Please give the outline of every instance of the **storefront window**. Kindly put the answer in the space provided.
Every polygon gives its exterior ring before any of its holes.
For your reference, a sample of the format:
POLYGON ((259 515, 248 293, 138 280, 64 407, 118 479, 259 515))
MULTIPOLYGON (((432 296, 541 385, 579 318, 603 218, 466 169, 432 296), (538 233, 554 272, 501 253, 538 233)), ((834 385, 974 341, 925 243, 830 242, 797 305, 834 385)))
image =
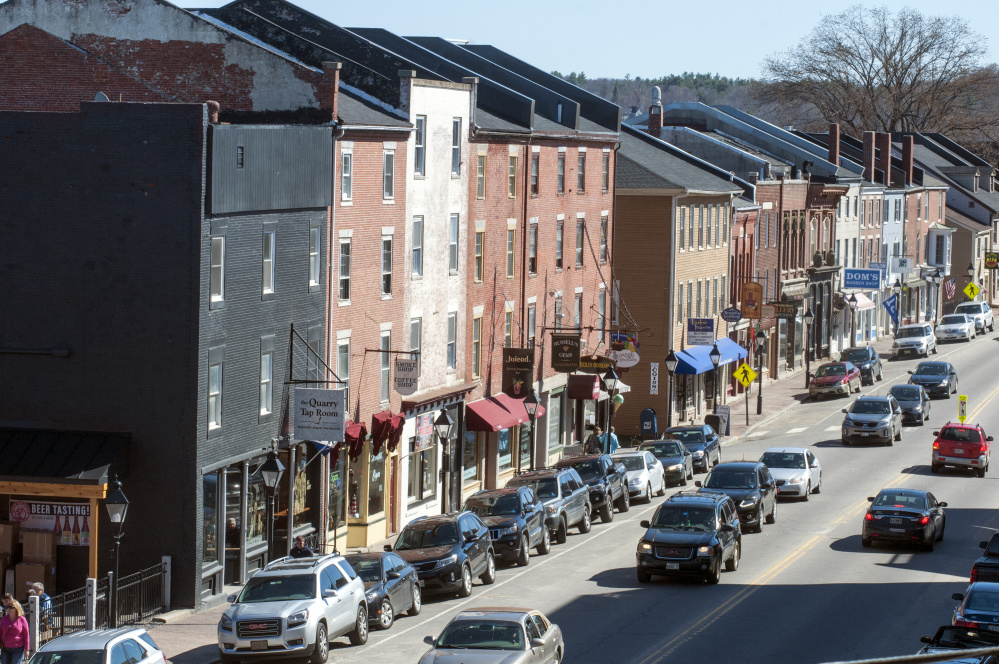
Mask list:
POLYGON ((530 424, 525 424, 518 427, 519 431, 519 461, 521 470, 529 469, 531 464, 531 428, 530 424))
POLYGON ((547 418, 548 426, 548 450, 549 454, 553 453, 561 449, 563 442, 563 435, 562 408, 565 392, 560 390, 558 393, 553 393, 549 396, 547 418))
POLYGON ((294 507, 294 525, 296 529, 306 525, 312 525, 312 507, 314 497, 312 475, 313 466, 307 466, 309 459, 308 455, 309 449, 307 445, 303 444, 297 447, 296 461, 294 507))
POLYGON ((248 511, 247 515, 246 538, 247 546, 249 547, 264 541, 266 526, 267 490, 259 471, 264 459, 259 459, 252 462, 249 471, 250 476, 247 492, 248 511))
POLYGON ((794 344, 793 357, 789 359, 789 364, 794 365, 799 363, 802 352, 803 330, 803 321, 800 314, 795 320, 794 338, 793 340, 794 344))
POLYGON ((328 530, 334 530, 345 525, 346 521, 346 480, 346 453, 341 453, 336 464, 330 470, 329 483, 328 530))
POLYGON ((478 448, 478 433, 467 430, 464 435, 463 454, 463 479, 466 484, 477 481, 479 477, 478 448))
POLYGON ((410 440, 410 448, 412 452, 408 457, 408 500, 410 504, 435 498, 437 487, 437 446, 432 446, 423 450, 418 449, 417 438, 413 436, 410 440))
POLYGON ((384 511, 385 455, 384 449, 382 449, 377 456, 372 457, 369 463, 368 502, 368 517, 384 511))
POLYGON ((497 469, 501 472, 510 469, 512 465, 511 434, 510 429, 504 429, 497 432, 498 440, 498 465, 497 469))
POLYGON ((219 558, 218 545, 218 512, 219 498, 218 483, 219 477, 217 472, 203 476, 203 562, 207 564, 217 562, 219 558))
POLYGON ((783 365, 786 361, 787 335, 787 320, 782 318, 778 320, 778 358, 779 364, 783 365))

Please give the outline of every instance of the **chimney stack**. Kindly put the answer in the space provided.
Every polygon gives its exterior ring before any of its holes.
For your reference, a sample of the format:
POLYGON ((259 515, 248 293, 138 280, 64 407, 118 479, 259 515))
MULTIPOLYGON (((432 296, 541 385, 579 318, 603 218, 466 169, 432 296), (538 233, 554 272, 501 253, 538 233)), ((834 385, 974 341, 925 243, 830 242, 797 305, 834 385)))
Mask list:
POLYGON ((882 184, 889 187, 891 186, 892 143, 890 134, 886 133, 878 132, 875 137, 875 145, 877 154, 876 161, 876 168, 881 170, 883 174, 883 180, 882 184))
POLYGON ((914 135, 904 135, 902 141, 902 154, 903 168, 905 175, 905 184, 910 186, 913 182, 914 160, 914 135))
POLYGON ((338 116, 337 112, 338 106, 338 86, 342 64, 339 62, 323 61, 321 65, 323 72, 323 76, 319 84, 317 94, 319 102, 320 108, 331 112, 333 122, 337 122, 338 116))
POLYGON ((862 177, 869 182, 874 182, 875 154, 875 132, 866 130, 863 134, 863 155, 862 159, 863 173, 862 177))
POLYGON ((219 120, 220 103, 210 100, 207 101, 208 113, 208 119, 210 124, 217 124, 219 120))
POLYGON ((397 71, 400 78, 400 102, 399 107, 408 117, 410 114, 413 82, 417 75, 416 70, 405 70, 401 69, 397 71))
POLYGON ((835 166, 839 167, 840 149, 840 127, 838 123, 830 123, 828 134, 828 161, 830 162, 835 166))
POLYGON ((661 89, 657 86, 653 86, 652 95, 652 103, 649 110, 648 128, 647 132, 655 138, 660 138, 663 121, 662 112, 663 114, 663 106, 661 100, 661 89))

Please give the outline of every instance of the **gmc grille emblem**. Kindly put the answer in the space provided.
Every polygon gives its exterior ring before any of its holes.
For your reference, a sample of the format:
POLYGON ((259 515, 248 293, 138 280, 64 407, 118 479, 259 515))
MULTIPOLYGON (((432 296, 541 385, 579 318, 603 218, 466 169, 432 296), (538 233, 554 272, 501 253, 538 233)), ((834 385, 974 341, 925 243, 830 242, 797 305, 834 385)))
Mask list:
POLYGON ((249 629, 265 629, 269 626, 265 624, 248 624, 247 627, 249 629))
POLYGON ((675 549, 667 549, 666 552, 667 554, 676 555, 680 554, 683 552, 681 550, 675 549))

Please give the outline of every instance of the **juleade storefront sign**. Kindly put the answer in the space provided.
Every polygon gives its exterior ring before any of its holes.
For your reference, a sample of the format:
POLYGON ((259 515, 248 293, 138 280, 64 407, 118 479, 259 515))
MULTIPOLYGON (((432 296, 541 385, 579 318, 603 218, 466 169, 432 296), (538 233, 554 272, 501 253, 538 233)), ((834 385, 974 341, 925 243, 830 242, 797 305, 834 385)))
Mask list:
POLYGON ((530 390, 533 383, 532 377, 534 365, 534 349, 512 348, 503 348, 502 391, 513 397, 525 397, 530 390))

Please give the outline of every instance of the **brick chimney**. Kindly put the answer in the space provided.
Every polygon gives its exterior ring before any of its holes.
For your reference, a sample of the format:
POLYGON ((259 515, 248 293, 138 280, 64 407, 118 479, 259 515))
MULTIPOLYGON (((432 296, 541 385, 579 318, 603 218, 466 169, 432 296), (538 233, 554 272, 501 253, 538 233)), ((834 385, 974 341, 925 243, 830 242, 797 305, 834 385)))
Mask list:
POLYGON ((910 185, 913 183, 914 160, 914 135, 904 135, 902 141, 902 154, 903 168, 905 176, 905 184, 910 185))
POLYGON ((828 133, 828 161, 835 166, 839 166, 840 150, 840 127, 838 123, 830 123, 828 133))
POLYGON ((862 159, 863 173, 862 177, 869 182, 874 182, 875 154, 875 132, 871 131, 865 131, 862 136, 863 140, 863 155, 862 159))
POLYGON ((215 101, 210 100, 206 102, 208 109, 208 120, 210 124, 217 124, 219 120, 220 104, 215 101))
POLYGON ((657 86, 653 86, 652 93, 652 103, 649 109, 649 116, 647 132, 655 138, 660 138, 663 121, 663 106, 661 100, 661 89, 657 86))
POLYGON ((413 82, 417 74, 416 70, 398 70, 398 74, 400 78, 400 109, 408 115, 410 115, 412 90, 413 82))
POLYGON ((891 166, 892 146, 890 134, 886 133, 878 132, 875 137, 875 145, 877 153, 876 162, 876 168, 881 170, 884 178, 882 184, 891 187, 891 166))
POLYGON ((323 77, 319 83, 317 92, 320 108, 330 110, 332 115, 332 121, 336 122, 338 118, 337 110, 338 108, 338 86, 342 64, 339 62, 323 61, 321 65, 323 72, 323 77))

